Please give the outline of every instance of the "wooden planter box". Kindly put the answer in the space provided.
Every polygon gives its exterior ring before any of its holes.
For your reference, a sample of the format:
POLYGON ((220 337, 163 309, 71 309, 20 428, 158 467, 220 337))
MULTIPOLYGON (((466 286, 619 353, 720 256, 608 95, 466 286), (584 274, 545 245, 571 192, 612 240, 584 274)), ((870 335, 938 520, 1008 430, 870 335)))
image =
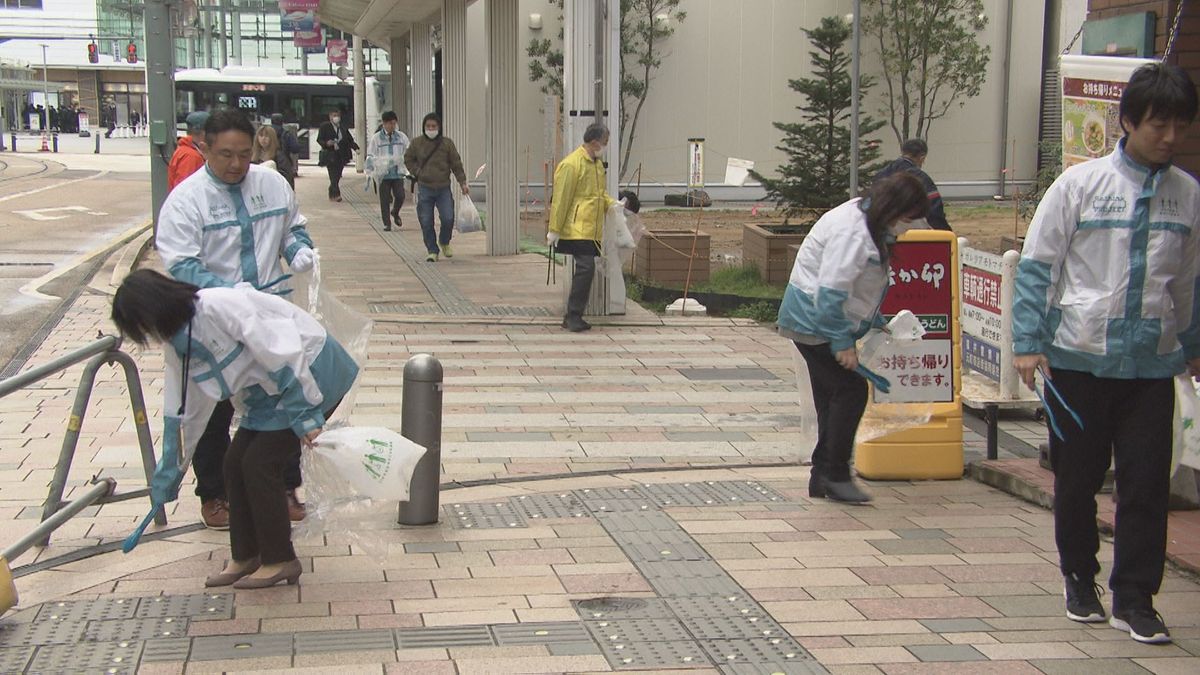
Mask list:
POLYGON ((786 284, 796 255, 789 253, 789 246, 798 246, 804 239, 812 227, 808 225, 761 225, 753 223, 746 223, 743 229, 743 258, 745 263, 757 267, 764 281, 769 284, 786 284))
MULTIPOLYGON (((634 261, 634 276, 663 284, 682 286, 688 279, 689 254, 692 250, 693 232, 684 230, 655 230, 649 232, 639 241, 634 261)), ((695 254, 691 270, 691 284, 709 280, 710 269, 710 235, 700 232, 696 239, 695 254)))

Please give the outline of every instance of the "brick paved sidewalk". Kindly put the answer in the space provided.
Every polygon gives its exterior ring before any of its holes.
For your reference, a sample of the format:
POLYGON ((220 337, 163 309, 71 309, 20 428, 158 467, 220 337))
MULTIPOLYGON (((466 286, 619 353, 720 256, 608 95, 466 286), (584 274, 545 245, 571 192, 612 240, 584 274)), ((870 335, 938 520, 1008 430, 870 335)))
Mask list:
MULTIPOLYGON (((378 321, 353 416, 355 423, 398 425, 402 362, 412 353, 432 352, 445 364, 444 479, 471 486, 445 489, 442 523, 426 528, 395 528, 388 518, 357 534, 335 529, 297 542, 305 573, 298 586, 243 592, 206 592, 201 584, 228 556, 224 533, 178 530, 129 554, 107 553, 20 577, 23 609, 0 623, 0 671, 237 672, 293 668, 319 672, 586 672, 681 669, 703 672, 1197 672, 1200 668, 1200 588, 1193 578, 1171 571, 1157 602, 1178 641, 1167 648, 1138 645, 1114 629, 1065 620, 1048 511, 972 481, 869 484, 875 503, 855 508, 806 498, 807 469, 795 465, 801 438, 789 347, 764 326, 716 319, 664 320, 642 313, 600 322, 590 334, 570 335, 558 327, 562 287, 546 288, 544 257, 484 258, 481 234, 459 238, 454 259, 431 265, 411 259, 420 246, 410 202, 402 231, 386 234, 370 223, 375 206, 347 189, 348 204, 323 201, 324 181, 309 167, 299 186, 331 289, 378 321), (386 544, 382 561, 369 554, 386 544)), ((79 369, 0 402, 0 525, 9 541, 36 522, 79 369)), ((70 483, 76 488, 95 472, 116 477, 124 490, 139 486, 142 472, 118 374, 105 370, 93 398, 70 483)), ((59 531, 49 548, 16 561, 17 566, 120 540, 146 510, 144 500, 90 508, 59 531)), ((115 268, 99 274, 31 361, 38 364, 89 341, 105 321, 115 268)), ((155 354, 136 353, 156 434, 161 396, 161 362, 155 354)), ((170 529, 195 524, 199 506, 187 486, 170 509, 170 529)), ((1038 428, 1007 425, 1012 434, 1036 437, 1038 428)), ((971 435, 968 450, 978 453, 983 440, 971 435)))

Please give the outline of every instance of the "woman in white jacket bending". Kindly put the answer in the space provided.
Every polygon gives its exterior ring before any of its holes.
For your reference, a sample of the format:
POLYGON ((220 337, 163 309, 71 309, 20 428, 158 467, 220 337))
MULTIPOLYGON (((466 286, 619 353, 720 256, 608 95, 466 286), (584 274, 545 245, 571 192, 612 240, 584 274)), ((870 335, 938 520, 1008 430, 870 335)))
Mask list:
POLYGON ((851 480, 850 464, 856 433, 866 406, 868 390, 866 380, 858 372, 857 342, 871 327, 884 325, 879 309, 889 286, 889 260, 897 226, 926 217, 930 206, 922 183, 910 174, 900 172, 873 184, 867 197, 855 198, 829 211, 818 220, 799 250, 776 322, 781 335, 792 340, 808 365, 818 424, 818 441, 813 453, 809 495, 847 502, 866 502, 872 499, 851 480))
POLYGON ((224 459, 223 470, 229 504, 231 559, 222 572, 206 579, 206 587, 263 588, 284 581, 295 584, 302 571, 292 546, 284 480, 284 468, 300 454, 301 443, 310 444, 353 383, 359 367, 314 318, 284 299, 254 290, 250 285, 202 289, 146 269, 129 274, 114 296, 112 318, 123 335, 141 346, 151 341, 164 345, 165 358, 163 458, 190 457, 216 402, 232 398, 242 420, 224 459))

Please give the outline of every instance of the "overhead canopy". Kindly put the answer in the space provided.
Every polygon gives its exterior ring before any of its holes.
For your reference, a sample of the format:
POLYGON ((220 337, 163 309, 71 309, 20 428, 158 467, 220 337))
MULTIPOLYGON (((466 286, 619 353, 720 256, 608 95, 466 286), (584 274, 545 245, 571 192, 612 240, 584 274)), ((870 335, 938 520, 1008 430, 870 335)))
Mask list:
POLYGON ((388 48, 391 38, 401 36, 407 33, 411 24, 426 21, 433 17, 439 17, 442 7, 442 0, 320 0, 318 14, 323 24, 343 31, 361 36, 377 46, 388 48))

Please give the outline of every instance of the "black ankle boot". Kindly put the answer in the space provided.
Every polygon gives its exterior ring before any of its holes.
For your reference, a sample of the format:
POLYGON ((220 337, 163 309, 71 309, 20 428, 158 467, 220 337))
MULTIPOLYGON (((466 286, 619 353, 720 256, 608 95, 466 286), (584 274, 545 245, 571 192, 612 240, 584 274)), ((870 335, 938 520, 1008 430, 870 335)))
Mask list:
POLYGON ((860 489, 851 478, 844 481, 831 481, 827 479, 822 479, 821 486, 825 497, 833 501, 852 503, 864 503, 872 501, 872 497, 860 489))

